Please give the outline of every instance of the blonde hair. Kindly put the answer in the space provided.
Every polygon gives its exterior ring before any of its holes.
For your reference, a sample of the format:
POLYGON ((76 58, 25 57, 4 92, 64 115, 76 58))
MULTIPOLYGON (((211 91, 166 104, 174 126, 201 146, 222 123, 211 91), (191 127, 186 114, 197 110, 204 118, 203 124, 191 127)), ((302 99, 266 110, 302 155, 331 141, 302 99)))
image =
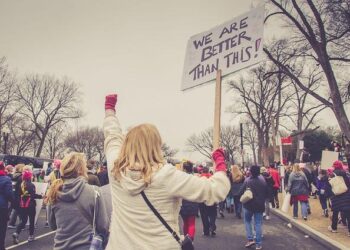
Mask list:
POLYGON ((297 163, 296 162, 293 166, 292 172, 296 173, 297 172, 301 172, 302 171, 299 164, 297 163))
POLYGON ((57 198, 58 194, 61 190, 64 182, 64 179, 71 179, 76 178, 80 176, 87 178, 87 174, 86 159, 84 154, 83 153, 71 152, 70 154, 66 155, 62 161, 60 169, 61 179, 57 179, 52 183, 48 192, 47 198, 47 202, 51 204, 57 202, 57 198))
POLYGON ((241 181, 243 177, 243 173, 240 170, 238 166, 239 165, 232 165, 231 171, 232 177, 233 182, 239 182, 241 181))
POLYGON ((163 154, 161 149, 162 141, 159 133, 157 129, 154 125, 150 124, 141 124, 131 129, 127 134, 121 147, 120 151, 119 156, 114 163, 114 166, 112 170, 114 177, 119 182, 121 178, 121 173, 125 173, 127 168, 133 170, 140 171, 146 185, 150 184, 151 180, 151 176, 153 172, 153 167, 160 167, 160 165, 164 163, 163 154))
POLYGON ((21 172, 19 173, 23 172, 23 168, 26 166, 23 164, 17 164, 15 167, 15 171, 17 172, 21 172))

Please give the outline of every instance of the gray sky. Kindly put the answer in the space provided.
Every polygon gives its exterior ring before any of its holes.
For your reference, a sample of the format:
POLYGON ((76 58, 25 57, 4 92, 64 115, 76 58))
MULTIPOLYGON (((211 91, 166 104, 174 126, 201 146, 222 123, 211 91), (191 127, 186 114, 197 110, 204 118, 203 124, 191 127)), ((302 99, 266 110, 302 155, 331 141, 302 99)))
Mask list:
MULTIPOLYGON (((83 0, 58 0, 54 1, 40 0, 0 0, 0 56, 6 56, 10 67, 20 74, 31 73, 49 73, 59 77, 67 76, 82 85, 83 105, 86 115, 79 125, 101 126, 104 114, 104 96, 111 92, 117 92, 119 96, 117 107, 119 117, 123 128, 146 122, 155 124, 159 129, 164 141, 172 147, 185 150, 185 141, 191 135, 212 126, 214 105, 214 83, 184 92, 180 91, 182 72, 187 40, 193 35, 209 29, 249 10, 252 0, 179 0, 175 1, 165 0, 105 0, 101 1, 83 0)), ((222 120, 224 124, 238 122, 229 114, 224 112, 225 108, 232 103, 232 99, 224 90, 222 105, 223 109, 222 120)), ((179 157, 191 157, 191 153, 179 152, 179 157)))

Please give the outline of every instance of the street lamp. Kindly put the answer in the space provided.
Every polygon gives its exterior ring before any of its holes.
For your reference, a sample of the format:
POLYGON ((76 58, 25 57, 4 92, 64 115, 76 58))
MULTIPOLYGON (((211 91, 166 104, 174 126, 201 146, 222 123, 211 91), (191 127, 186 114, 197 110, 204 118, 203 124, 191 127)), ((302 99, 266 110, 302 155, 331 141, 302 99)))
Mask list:
POLYGON ((7 154, 7 147, 9 136, 9 132, 8 132, 5 130, 4 129, 2 136, 3 136, 4 146, 3 150, 4 154, 7 154))

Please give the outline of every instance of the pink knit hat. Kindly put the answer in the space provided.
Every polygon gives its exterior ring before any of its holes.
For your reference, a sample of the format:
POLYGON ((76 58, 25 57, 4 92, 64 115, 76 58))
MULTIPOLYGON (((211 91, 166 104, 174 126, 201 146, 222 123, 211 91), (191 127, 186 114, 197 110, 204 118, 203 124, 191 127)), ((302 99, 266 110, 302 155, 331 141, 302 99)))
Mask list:
POLYGON ((26 181, 31 180, 33 175, 33 173, 31 171, 27 170, 25 170, 22 174, 22 179, 26 181))
POLYGON ((336 169, 339 170, 343 170, 343 165, 341 161, 338 160, 333 163, 333 167, 336 171, 336 169))
POLYGON ((56 169, 60 169, 61 164, 61 160, 57 159, 55 159, 54 162, 54 166, 56 169))
POLYGON ((334 170, 333 168, 328 168, 327 170, 327 174, 330 175, 332 175, 334 170))

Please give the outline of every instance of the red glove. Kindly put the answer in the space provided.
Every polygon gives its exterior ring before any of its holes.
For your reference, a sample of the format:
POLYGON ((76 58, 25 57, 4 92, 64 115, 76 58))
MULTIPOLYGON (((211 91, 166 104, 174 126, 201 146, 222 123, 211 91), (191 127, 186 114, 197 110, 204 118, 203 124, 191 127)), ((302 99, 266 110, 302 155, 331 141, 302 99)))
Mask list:
POLYGON ((115 107, 117 102, 117 94, 110 94, 112 95, 107 95, 105 98, 105 110, 111 110, 115 111, 115 107))
POLYGON ((222 148, 218 148, 212 153, 212 157, 214 161, 216 166, 215 171, 225 171, 226 173, 227 167, 226 168, 225 158, 224 149, 222 148))

